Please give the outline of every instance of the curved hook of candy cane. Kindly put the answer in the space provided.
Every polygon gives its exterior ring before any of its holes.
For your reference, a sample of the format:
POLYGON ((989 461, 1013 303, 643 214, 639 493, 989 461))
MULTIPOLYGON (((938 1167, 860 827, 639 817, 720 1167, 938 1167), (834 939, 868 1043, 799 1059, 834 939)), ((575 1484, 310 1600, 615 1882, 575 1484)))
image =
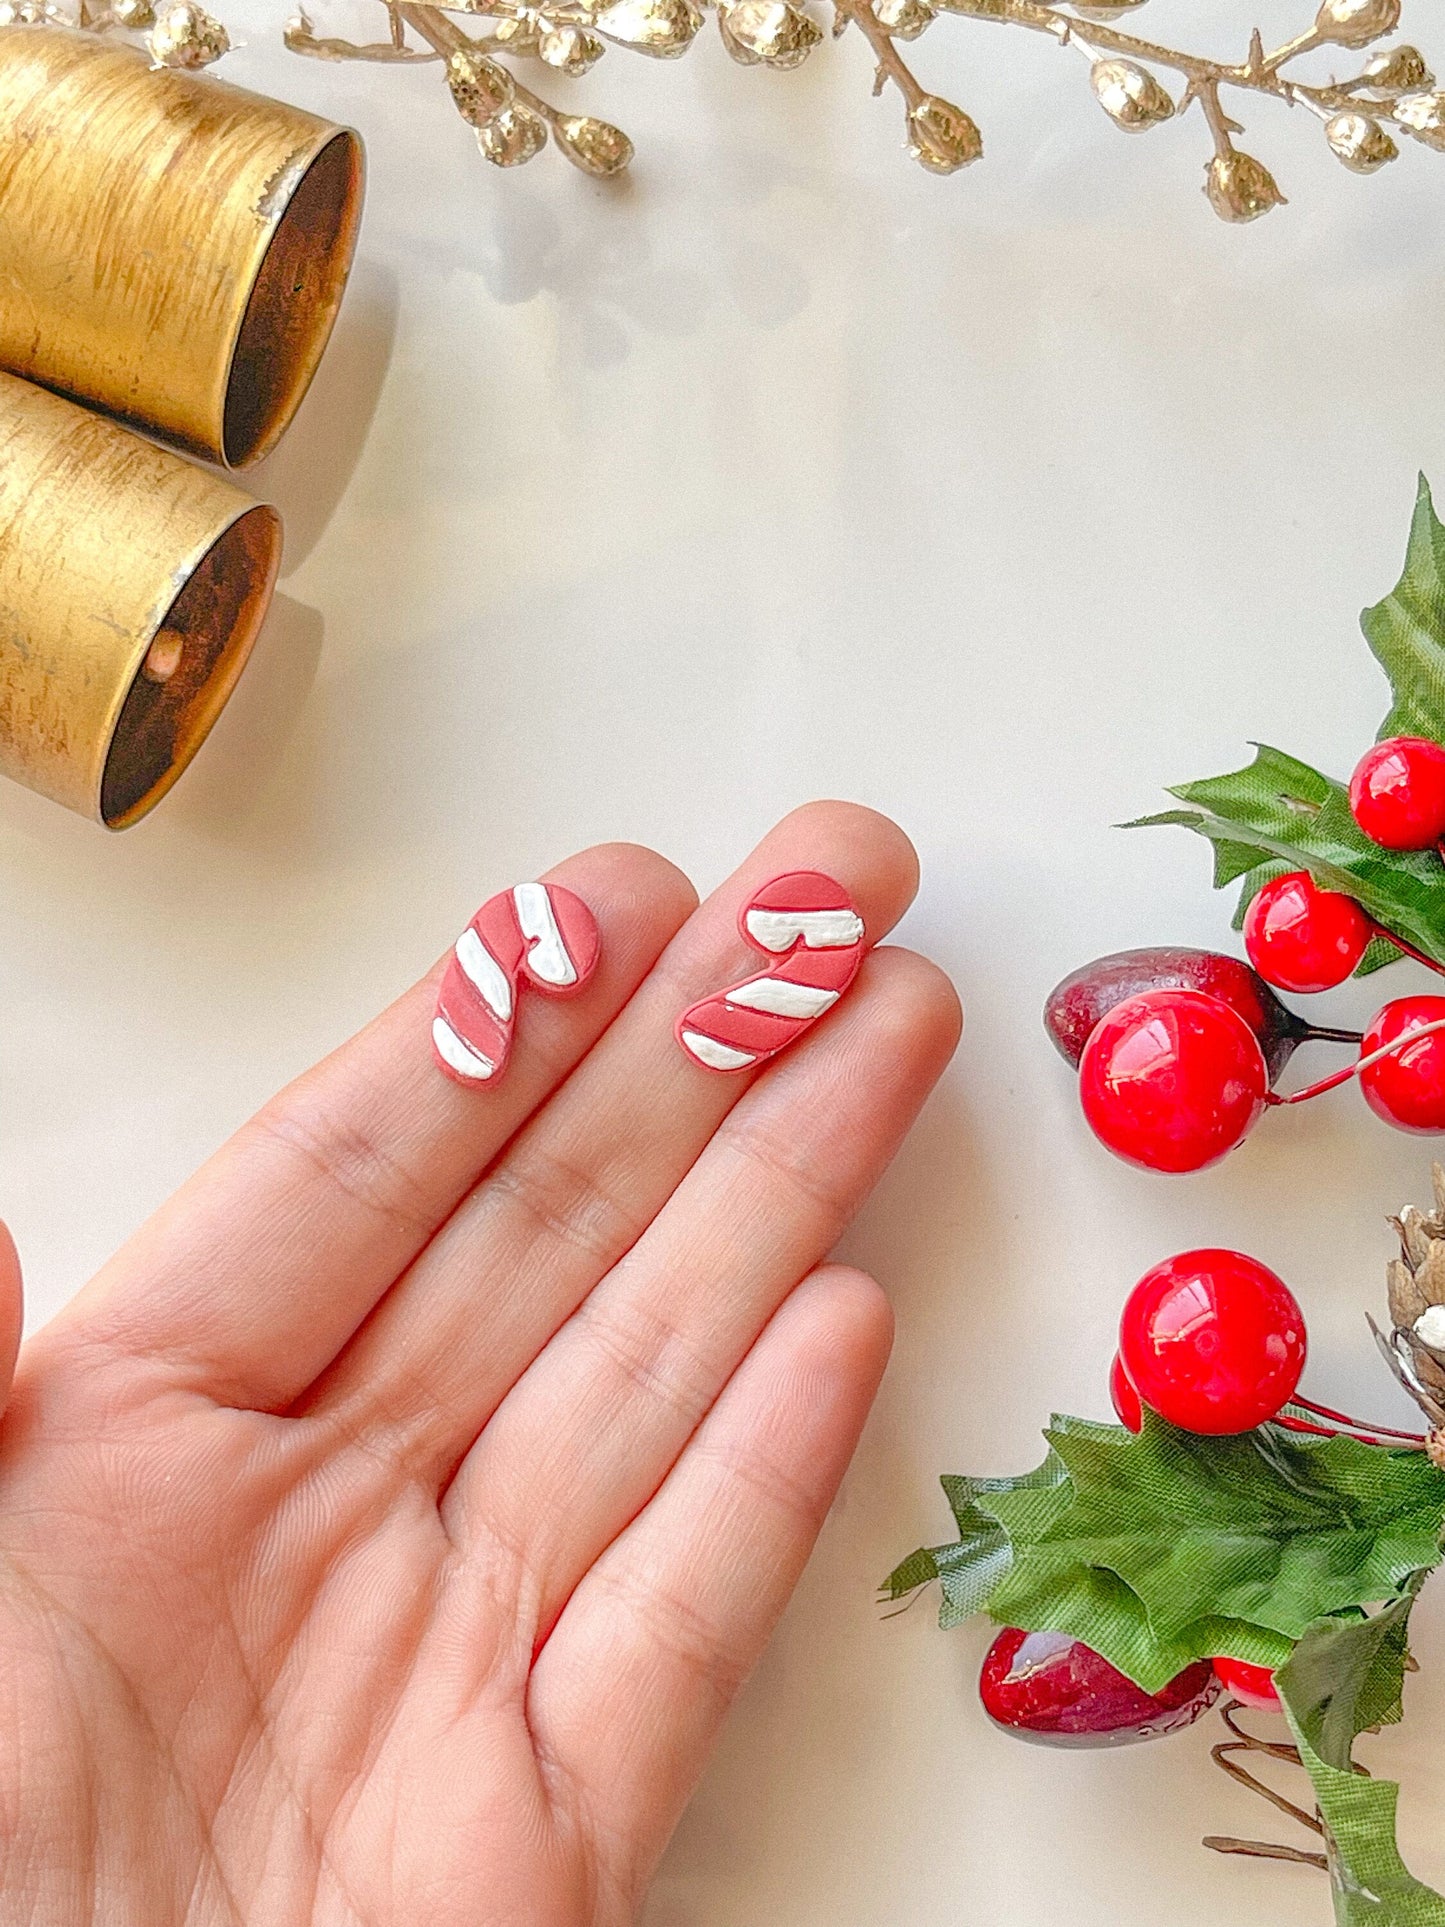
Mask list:
POLYGON ((435 1060, 442 1071, 461 1084, 496 1083, 507 1069, 515 1033, 518 991, 524 983, 551 997, 568 997, 582 991, 596 971, 601 939, 592 912, 582 900, 562 887, 528 882, 488 899, 458 939, 440 985, 432 1033, 435 1060))
POLYGON ((856 976, 865 953, 864 924, 847 892, 832 877, 804 870, 770 880, 747 901, 739 916, 740 933, 753 948, 776 960, 771 968, 691 1006, 678 1020, 674 1033, 686 1054, 706 1070, 726 1074, 740 1072, 766 1062, 806 1033, 841 998, 856 976))

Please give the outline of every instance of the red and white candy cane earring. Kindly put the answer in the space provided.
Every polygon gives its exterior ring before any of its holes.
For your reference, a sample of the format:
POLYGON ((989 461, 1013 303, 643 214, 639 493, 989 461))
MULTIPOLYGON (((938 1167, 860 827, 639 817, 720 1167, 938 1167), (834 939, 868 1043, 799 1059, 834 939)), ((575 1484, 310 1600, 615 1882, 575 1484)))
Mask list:
POLYGON ((738 921, 742 936, 754 949, 776 959, 771 969, 691 1006, 676 1023, 676 1036, 683 1049, 698 1065, 721 1074, 741 1071, 767 1061, 803 1035, 844 994, 858 972, 864 955, 864 924, 846 891, 834 880, 818 872, 802 871, 772 879, 744 904, 738 921))
POLYGON ((518 990, 524 983, 554 998, 580 993, 595 972, 601 944, 592 912, 576 895, 560 887, 528 882, 490 898, 458 938, 440 986, 432 1034, 436 1063, 452 1079, 465 1085, 498 1081, 508 1064, 514 1036, 518 990))

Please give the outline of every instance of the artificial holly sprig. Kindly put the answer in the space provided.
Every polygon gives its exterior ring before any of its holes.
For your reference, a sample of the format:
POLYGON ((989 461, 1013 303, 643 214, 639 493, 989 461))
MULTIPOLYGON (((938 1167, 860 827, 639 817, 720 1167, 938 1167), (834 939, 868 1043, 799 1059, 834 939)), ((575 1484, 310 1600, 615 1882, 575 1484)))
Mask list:
MULTIPOLYGON (((1427 831, 1425 848, 1391 848, 1379 840, 1380 812, 1366 813, 1363 786, 1349 786, 1276 749, 1258 745, 1254 761, 1243 769, 1171 789, 1184 808, 1140 818, 1126 827, 1181 825, 1207 838, 1215 848, 1215 887, 1242 884, 1242 910, 1282 871, 1306 870, 1321 887, 1352 898, 1386 937, 1402 940, 1361 957, 1366 970, 1396 959, 1402 948, 1445 970, 1445 864, 1427 831)), ((1421 475, 1403 571, 1394 590, 1360 615, 1365 638, 1390 681, 1393 698, 1377 740, 1420 739, 1427 745, 1445 744, 1445 527, 1435 513, 1429 483, 1421 475)))
POLYGON ((1436 1165, 1434 1211, 1407 1210, 1395 1221, 1402 1253, 1387 1272, 1391 1332, 1377 1333, 1388 1360, 1430 1421, 1430 1434, 1363 1437, 1357 1422, 1301 1396, 1296 1387, 1305 1352, 1304 1316, 1282 1280, 1242 1253, 1188 1252, 1148 1273, 1126 1300, 1111 1386, 1124 1426, 1056 1416, 1043 1465, 1015 1479, 944 1478, 956 1539, 909 1555, 884 1582, 884 1597, 899 1601, 938 1581, 944 1628, 983 1612, 1004 1627, 985 1658, 979 1690, 991 1718, 1021 1735, 1072 1744, 1153 1738, 1199 1719, 1223 1688, 1285 1715, 1294 1744, 1260 1740, 1237 1725, 1238 1698, 1224 1707, 1231 1736, 1213 1749, 1226 1771, 1322 1836, 1324 1853, 1209 1835, 1213 1849, 1303 1861, 1330 1871, 1339 1927, 1445 1927, 1445 1899, 1410 1875, 1395 1844, 1395 1786, 1363 1776, 1351 1757, 1357 1736, 1400 1717, 1408 1612, 1425 1578, 1441 1563, 1445 1511, 1445 1170, 1436 1165), (1314 1814, 1268 1789, 1232 1756, 1244 1752, 1294 1762, 1310 1774, 1314 1814))
MULTIPOLYGON (((1395 1787, 1363 1777, 1351 1754, 1358 1733, 1399 1717, 1408 1611, 1424 1579, 1440 1562, 1445 1520, 1445 1172, 1437 1166, 1435 1212, 1401 1214, 1401 1256, 1389 1270, 1390 1332, 1375 1332, 1390 1367, 1429 1420, 1426 1434, 1364 1424, 1298 1393, 1305 1352, 1304 1316, 1285 1283, 1251 1257, 1218 1249, 1185 1253, 1146 1274, 1127 1301, 1108 1385, 1123 1428, 1055 1418, 1044 1465, 1017 1480, 945 1479, 958 1537, 904 1560, 884 1586, 894 1600, 938 1580, 945 1626, 982 1611, 1004 1626, 984 1660, 979 1692, 994 1721, 1025 1736, 1072 1744, 1151 1738, 1195 1721, 1224 1689, 1229 1736, 1212 1750, 1224 1770, 1320 1835, 1323 1852, 1210 1836, 1212 1848, 1306 1862, 1329 1870, 1340 1927, 1445 1927, 1445 1902, 1404 1867, 1394 1837, 1395 1787), (1260 1754, 1304 1768, 1315 1790, 1314 1814, 1257 1780, 1239 1756, 1260 1754), (1238 1723, 1244 1704, 1284 1713, 1293 1742, 1262 1740, 1238 1723)), ((1363 623, 1394 692, 1380 742, 1363 756, 1348 786, 1271 747, 1245 769, 1174 790, 1180 808, 1144 821, 1185 825, 1213 844, 1216 885, 1242 883, 1241 920, 1249 960, 1161 946, 1098 959, 1057 986, 1044 1012, 1049 1035, 1077 1072, 1084 1116, 1111 1151, 1152 1171, 1192 1172, 1232 1151, 1271 1105, 1299 1104, 1354 1078, 1377 1115, 1405 1130, 1445 1132, 1445 996, 1397 997, 1360 1033, 1310 1025, 1275 994, 1324 990, 1408 953, 1445 976, 1445 534, 1422 478, 1403 578, 1363 623), (1274 1088, 1297 1047, 1321 1041, 1351 1046, 1350 1065, 1286 1096, 1274 1088)))
POLYGON ((1177 1173, 1202 1169, 1240 1145, 1269 1107, 1309 1101, 1354 1078, 1375 1114, 1398 1129, 1445 1133, 1445 995, 1414 995, 1387 1002, 1362 1034, 1316 1028, 1279 1003, 1275 990, 1315 993, 1409 955, 1445 976, 1445 534, 1422 476, 1403 573, 1394 591, 1362 616, 1366 638, 1390 679, 1393 699, 1380 739, 1362 756, 1348 785, 1269 745, 1242 769, 1175 788, 1181 806, 1126 826, 1178 825, 1203 836, 1213 846, 1215 886, 1242 885, 1239 917, 1252 972, 1236 960, 1206 953, 1153 949, 1101 959, 1066 980, 1050 997, 1045 1019, 1057 1044, 1078 1070, 1081 1106, 1093 1131, 1116 1155, 1147 1169, 1177 1173), (1326 1038, 1355 1046, 1354 1063, 1286 1097, 1274 1085, 1297 1044, 1326 1038))

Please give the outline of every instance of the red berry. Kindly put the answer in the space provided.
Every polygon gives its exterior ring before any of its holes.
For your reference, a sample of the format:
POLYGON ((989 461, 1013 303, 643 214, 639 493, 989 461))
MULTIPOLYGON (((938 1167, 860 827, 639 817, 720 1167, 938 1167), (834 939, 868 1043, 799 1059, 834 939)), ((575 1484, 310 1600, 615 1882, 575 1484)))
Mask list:
POLYGON ((1247 1706, 1263 1710, 1280 1710, 1280 1700, 1274 1684, 1274 1675, 1272 1669, 1227 1657, 1217 1657, 1213 1662, 1214 1672, 1224 1689, 1247 1706))
POLYGON ((1130 1294, 1121 1317, 1119 1351, 1123 1366, 1142 1401, 1178 1428, 1201 1434, 1226 1435, 1244 1432, 1275 1416, 1294 1392, 1305 1361, 1306 1337, 1303 1315, 1293 1295, 1276 1274, 1250 1256, 1227 1250, 1202 1248, 1170 1258, 1148 1272, 1130 1294))
POLYGON ((1374 934, 1372 923, 1355 901, 1344 893, 1320 889, 1306 871, 1295 871, 1271 880, 1253 897, 1244 924, 1245 947, 1257 972, 1273 985, 1296 992, 1309 993, 1327 990, 1345 981, 1357 967, 1374 934))
POLYGON ((1238 957, 1179 946, 1159 946, 1129 950, 1101 957, 1071 973, 1051 992, 1045 1008, 1045 1026, 1057 1049, 1076 1070, 1086 1043, 1096 1023, 1126 999, 1154 989, 1192 989, 1232 1006, 1259 1039, 1273 1081, 1287 1065, 1297 1047, 1312 1035, 1311 1026, 1286 1007, 1255 970, 1238 957))
POLYGON ((1242 1141, 1262 1111, 1270 1079, 1258 1039, 1235 1010, 1202 992, 1158 989, 1125 1000, 1096 1024, 1080 1059, 1080 1096, 1085 1117, 1099 1139, 1121 1158, 1149 1169, 1176 1173, 1200 1169, 1217 1161, 1242 1141))
POLYGON ((979 1682, 980 1697, 991 1720, 1024 1738, 1059 1745, 1118 1745, 1151 1738, 1191 1725, 1215 1699, 1220 1689, 1209 1661, 1194 1662, 1155 1695, 1147 1694, 1092 1649, 1066 1634, 1009 1629, 999 1634, 985 1656, 979 1682))
MULTIPOLYGON (((1445 1133, 1445 1032, 1437 1032, 1404 1047, 1359 1072, 1359 1082, 1367 1102, 1377 1115, 1397 1128, 1417 1134, 1445 1133)), ((1445 1019, 1445 996, 1417 995, 1394 1000, 1383 1007, 1366 1030, 1361 1047, 1362 1058, 1410 1030, 1445 1019)))
POLYGON ((1350 804, 1356 823, 1367 837, 1386 848, 1401 851, 1426 850, 1445 838, 1445 748, 1433 741, 1417 737, 1397 737, 1375 744, 1358 763, 1350 784, 1350 804))
POLYGON ((1131 1432, 1138 1433, 1142 1431, 1143 1417, 1141 1401, 1124 1368, 1121 1358, 1116 1351, 1110 1370, 1109 1385, 1112 1404, 1122 1424, 1131 1432))

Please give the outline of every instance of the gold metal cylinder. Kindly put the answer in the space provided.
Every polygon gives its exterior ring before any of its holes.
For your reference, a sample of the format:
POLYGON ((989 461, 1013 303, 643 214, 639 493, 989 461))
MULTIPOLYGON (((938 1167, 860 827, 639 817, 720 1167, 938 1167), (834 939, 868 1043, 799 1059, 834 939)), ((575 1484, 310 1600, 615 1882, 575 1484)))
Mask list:
POLYGON ((0 772, 113 829, 127 828, 162 798, 199 748, 241 673, 269 603, 280 556, 280 517, 220 478, 53 394, 0 373, 0 772))
POLYGON ((149 69, 144 55, 129 46, 52 27, 0 28, 0 365, 145 428, 177 446, 235 468, 264 456, 283 433, 320 360, 344 291, 359 223, 363 186, 363 149, 356 133, 202 74, 149 69))

